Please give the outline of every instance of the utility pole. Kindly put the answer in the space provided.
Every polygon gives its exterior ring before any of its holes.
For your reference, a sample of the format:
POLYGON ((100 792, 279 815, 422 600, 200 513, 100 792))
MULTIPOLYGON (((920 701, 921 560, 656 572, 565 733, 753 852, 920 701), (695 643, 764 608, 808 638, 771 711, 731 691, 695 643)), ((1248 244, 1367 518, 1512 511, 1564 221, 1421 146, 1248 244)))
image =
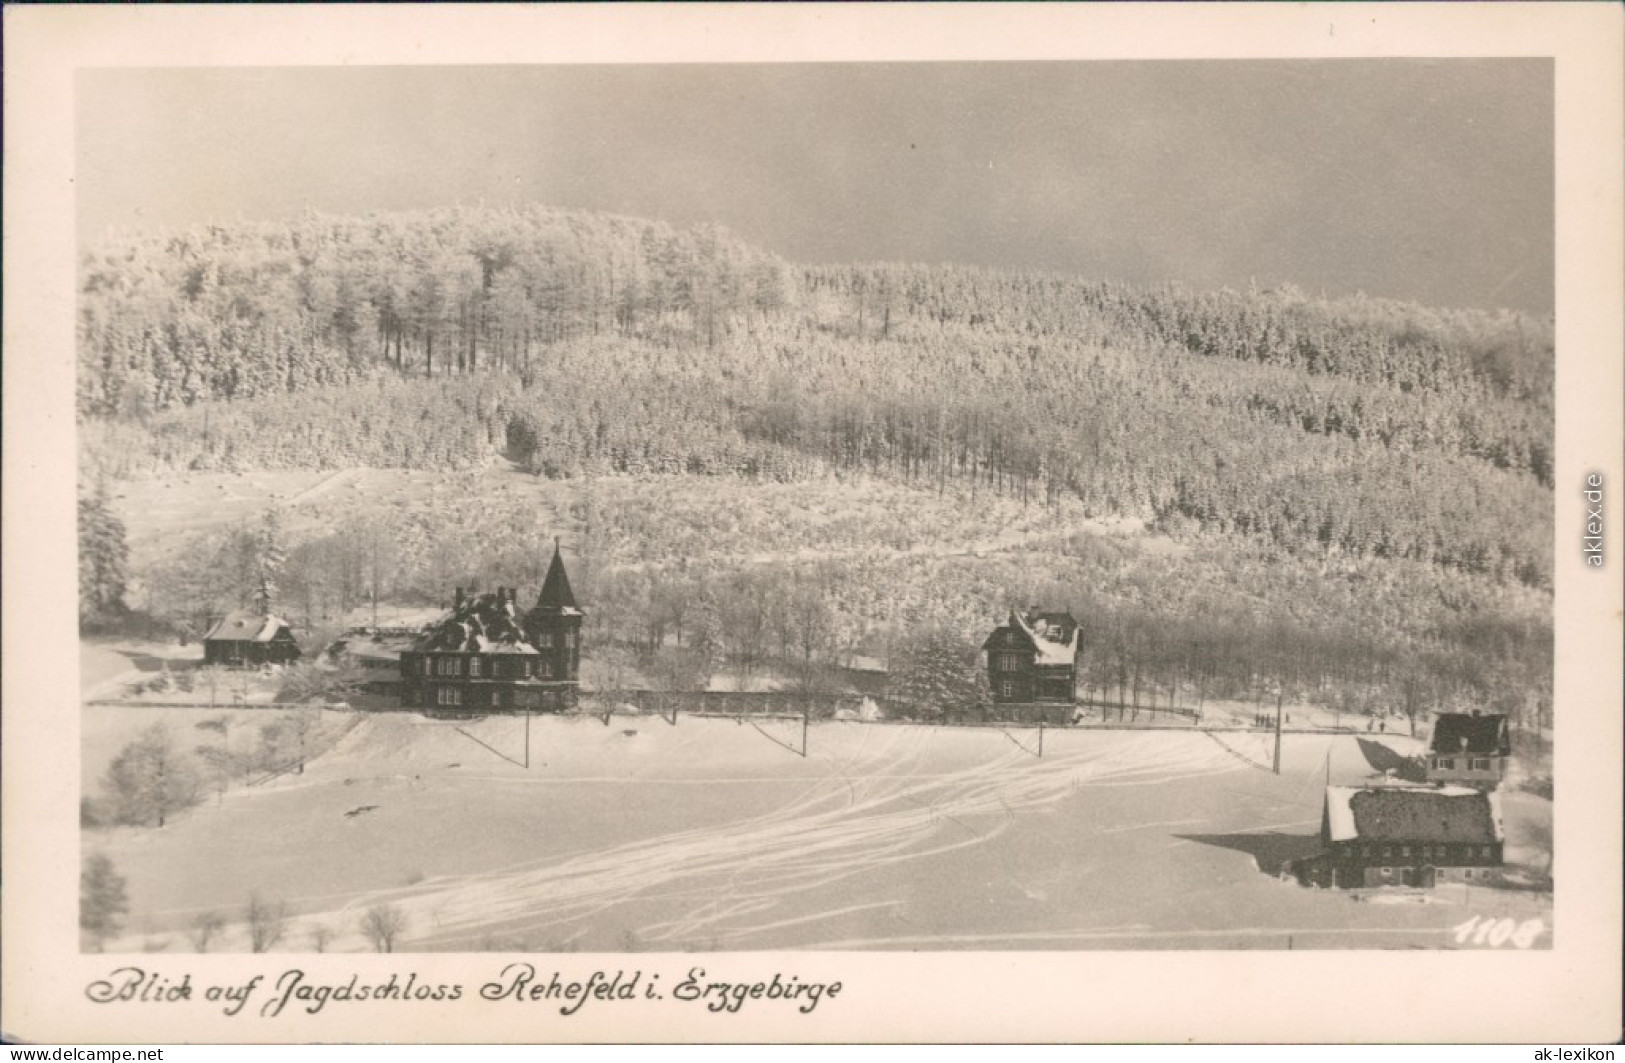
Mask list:
POLYGON ((810 714, 810 704, 804 704, 803 713, 803 727, 801 751, 801 755, 805 758, 808 753, 808 737, 810 714))
POLYGON ((1275 723, 1275 737, 1273 767, 1274 774, 1280 775, 1280 769, 1282 725, 1282 713, 1284 698, 1284 684, 1278 694, 1277 709, 1275 723))
POLYGON ((524 768, 528 771, 530 756, 530 724, 531 710, 527 705, 524 710, 525 729, 524 742, 524 768))
POLYGON ((1040 718, 1038 728, 1038 757, 1042 758, 1043 754, 1044 740, 1044 731, 1045 727, 1043 719, 1040 718))

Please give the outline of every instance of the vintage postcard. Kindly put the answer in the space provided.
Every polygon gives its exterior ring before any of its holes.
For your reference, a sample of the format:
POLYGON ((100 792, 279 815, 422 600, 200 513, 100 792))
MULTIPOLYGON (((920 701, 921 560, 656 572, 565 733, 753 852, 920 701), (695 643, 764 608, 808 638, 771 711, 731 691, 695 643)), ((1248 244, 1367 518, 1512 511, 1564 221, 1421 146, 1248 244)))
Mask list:
POLYGON ((1621 11, 1607 5, 1309 6, 1078 5, 15 9, 6 10, 5 1035, 25 1041, 1601 1041, 1620 1033, 1621 11))

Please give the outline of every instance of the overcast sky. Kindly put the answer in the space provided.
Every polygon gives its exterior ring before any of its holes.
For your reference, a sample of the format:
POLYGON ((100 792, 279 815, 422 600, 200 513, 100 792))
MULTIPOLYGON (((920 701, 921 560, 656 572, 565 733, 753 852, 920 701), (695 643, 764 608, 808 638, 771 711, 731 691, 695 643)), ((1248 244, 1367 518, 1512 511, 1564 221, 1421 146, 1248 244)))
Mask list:
POLYGON ((1549 60, 1336 60, 1293 62, 1100 62, 529 67, 261 68, 81 72, 78 84, 78 231, 83 242, 114 226, 184 226, 207 221, 287 217, 305 208, 343 214, 459 203, 530 201, 662 219, 680 225, 712 220, 795 261, 942 261, 1062 271, 1147 284, 1179 280, 1198 287, 1292 282, 1311 291, 1372 293, 1442 305, 1551 310, 1553 295, 1553 89, 1549 60))

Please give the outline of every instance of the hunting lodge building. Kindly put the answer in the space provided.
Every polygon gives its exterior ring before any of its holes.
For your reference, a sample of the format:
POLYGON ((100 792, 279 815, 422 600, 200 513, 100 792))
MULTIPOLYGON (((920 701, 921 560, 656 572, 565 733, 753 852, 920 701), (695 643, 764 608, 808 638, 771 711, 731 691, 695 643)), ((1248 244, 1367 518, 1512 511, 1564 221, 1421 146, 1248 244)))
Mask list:
POLYGON ((430 627, 400 658, 402 704, 432 714, 463 715, 510 710, 562 710, 572 705, 579 687, 580 637, 583 615, 574 598, 557 546, 536 602, 527 612, 518 609, 516 588, 502 587, 479 596, 469 595, 459 586, 450 613, 430 627))

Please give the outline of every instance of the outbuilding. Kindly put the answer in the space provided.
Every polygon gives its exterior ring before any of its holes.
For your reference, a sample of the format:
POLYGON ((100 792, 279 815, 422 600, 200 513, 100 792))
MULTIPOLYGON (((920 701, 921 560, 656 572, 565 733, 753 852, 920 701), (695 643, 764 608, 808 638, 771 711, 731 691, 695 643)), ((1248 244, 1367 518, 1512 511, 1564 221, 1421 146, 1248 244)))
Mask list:
POLYGON ((255 667, 267 664, 283 664, 299 659, 302 653, 288 623, 275 615, 236 611, 216 620, 209 628, 203 639, 205 664, 232 667, 255 667))

